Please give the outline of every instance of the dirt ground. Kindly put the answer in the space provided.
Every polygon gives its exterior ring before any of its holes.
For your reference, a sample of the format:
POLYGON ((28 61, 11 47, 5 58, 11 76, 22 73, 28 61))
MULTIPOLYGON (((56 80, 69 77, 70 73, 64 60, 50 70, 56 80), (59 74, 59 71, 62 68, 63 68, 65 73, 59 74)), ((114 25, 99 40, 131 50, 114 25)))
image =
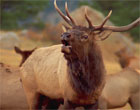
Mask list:
POLYGON ((2 63, 0 63, 0 109, 9 110, 14 109, 12 110, 16 110, 27 109, 28 107, 25 96, 22 86, 22 83, 21 85, 19 74, 20 76, 19 69, 20 68, 16 67, 17 68, 9 66, 2 63))

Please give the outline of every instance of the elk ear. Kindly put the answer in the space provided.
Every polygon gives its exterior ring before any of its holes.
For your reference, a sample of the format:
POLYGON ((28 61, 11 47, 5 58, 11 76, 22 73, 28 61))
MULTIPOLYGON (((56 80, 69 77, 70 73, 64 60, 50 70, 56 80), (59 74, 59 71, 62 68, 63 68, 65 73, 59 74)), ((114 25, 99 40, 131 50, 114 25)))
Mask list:
POLYGON ((63 32, 65 32, 70 29, 70 28, 63 24, 62 25, 63 32))
POLYGON ((31 50, 31 53, 35 51, 37 48, 36 46, 35 48, 31 50))
POLYGON ((124 47, 119 51, 123 52, 126 52, 128 49, 126 46, 124 47))
POLYGON ((95 40, 104 40, 108 38, 111 34, 113 32, 110 30, 105 30, 103 31, 95 32, 95 38, 94 36, 95 40))
POLYGON ((14 46, 15 52, 21 54, 22 52, 23 51, 18 48, 19 47, 14 46))

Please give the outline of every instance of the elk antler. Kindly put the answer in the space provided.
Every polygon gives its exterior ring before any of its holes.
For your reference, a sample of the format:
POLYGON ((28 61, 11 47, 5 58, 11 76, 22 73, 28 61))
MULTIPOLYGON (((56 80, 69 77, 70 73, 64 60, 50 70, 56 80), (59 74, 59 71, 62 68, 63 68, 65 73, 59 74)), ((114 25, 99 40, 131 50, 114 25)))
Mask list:
POLYGON ((89 25, 89 28, 92 28, 94 32, 95 31, 98 30, 96 31, 110 30, 114 32, 122 32, 127 31, 139 25, 140 25, 140 18, 139 18, 130 24, 126 26, 116 27, 118 26, 104 26, 107 21, 110 17, 112 12, 112 9, 104 20, 102 24, 98 26, 93 26, 89 18, 88 19, 86 8, 85 10, 85 17, 89 25))
POLYGON ((87 9, 85 7, 85 17, 89 25, 89 28, 93 28, 94 30, 98 30, 102 29, 105 24, 110 17, 112 13, 112 10, 110 11, 108 15, 104 20, 102 24, 98 26, 93 26, 91 20, 88 18, 87 13, 87 9))
POLYGON ((68 16, 73 24, 76 25, 75 21, 73 20, 69 13, 68 6, 67 7, 67 2, 65 2, 65 8, 67 16, 68 16))
POLYGON ((85 7, 85 17, 88 23, 89 27, 89 28, 93 28, 94 30, 94 25, 93 27, 91 20, 88 18, 87 13, 87 9, 85 7))
POLYGON ((133 28, 135 28, 135 27, 140 25, 140 18, 139 18, 130 24, 126 26, 116 27, 118 26, 105 26, 101 29, 104 30, 112 30, 114 32, 122 32, 127 31, 133 28))
POLYGON ((102 24, 93 28, 95 28, 95 30, 99 30, 103 28, 103 27, 110 17, 112 13, 112 9, 107 16, 105 18, 102 24))
POLYGON ((70 15, 67 7, 67 3, 65 3, 65 8, 67 16, 64 15, 58 7, 56 3, 56 0, 54 0, 54 5, 57 11, 62 17, 69 25, 74 26, 76 25, 74 21, 70 15))
POLYGON ((67 31, 65 30, 71 29, 69 27, 64 24, 62 24, 62 28, 65 33, 67 31))

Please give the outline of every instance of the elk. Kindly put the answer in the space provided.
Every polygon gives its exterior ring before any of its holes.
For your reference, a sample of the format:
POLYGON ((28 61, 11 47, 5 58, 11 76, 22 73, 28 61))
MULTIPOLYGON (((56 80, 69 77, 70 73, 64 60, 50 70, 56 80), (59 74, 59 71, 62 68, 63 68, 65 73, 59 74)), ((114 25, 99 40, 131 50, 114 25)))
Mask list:
POLYGON ((125 47, 115 53, 119 59, 119 62, 122 68, 131 67, 129 68, 138 69, 140 70, 140 59, 129 52, 128 53, 128 48, 125 47))
POLYGON ((106 83, 101 95, 99 99, 99 108, 102 109, 111 109, 115 108, 122 107, 128 103, 130 104, 131 108, 135 110, 140 109, 140 104, 139 106, 140 100, 140 74, 138 72, 131 68, 126 68, 121 71, 115 74, 109 75, 108 75, 106 79, 106 83))
POLYGON ((31 50, 24 50, 24 51, 19 48, 15 46, 14 48, 15 52, 21 55, 22 57, 22 58, 21 62, 19 66, 20 68, 25 61, 32 53, 33 52, 37 49, 35 48, 31 50))
POLYGON ((135 21, 129 25, 122 27, 108 26, 104 26, 111 14, 111 11, 100 26, 93 26, 85 10, 85 18, 90 26, 88 27, 82 26, 78 26, 74 20, 70 15, 67 7, 67 3, 65 4, 65 8, 67 16, 64 15, 57 6, 56 0, 54 2, 55 8, 62 17, 71 27, 66 27, 67 31, 62 34, 61 39, 62 44, 49 47, 40 48, 33 52, 31 56, 27 59, 20 69, 21 71, 21 77, 23 86, 27 99, 30 109, 39 109, 42 103, 41 99, 41 95, 44 95, 52 99, 64 99, 64 103, 61 109, 72 109, 78 106, 82 106, 87 109, 92 109, 97 108, 98 99, 102 91, 105 84, 105 77, 106 73, 100 49, 95 41, 100 40, 104 40, 113 32, 123 32, 132 29, 140 24, 140 18, 135 21))

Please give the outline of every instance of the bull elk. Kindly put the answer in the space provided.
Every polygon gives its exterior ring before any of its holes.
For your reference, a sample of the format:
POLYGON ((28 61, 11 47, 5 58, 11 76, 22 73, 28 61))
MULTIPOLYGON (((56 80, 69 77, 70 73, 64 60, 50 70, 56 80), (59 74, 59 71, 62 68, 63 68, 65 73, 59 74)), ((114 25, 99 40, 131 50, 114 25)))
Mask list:
POLYGON ((19 48, 15 46, 14 48, 15 52, 21 55, 22 56, 22 60, 19 66, 20 68, 25 61, 32 53, 33 52, 37 49, 35 48, 31 50, 22 50, 19 48))
POLYGON ((55 100, 60 99, 64 99, 64 103, 62 109, 68 109, 76 107, 81 105, 88 109, 93 108, 97 108, 97 104, 99 96, 100 96, 102 91, 105 84, 105 75, 106 73, 101 53, 99 48, 96 42, 98 40, 104 40, 113 32, 123 32, 132 29, 140 24, 140 18, 135 21, 127 26, 120 27, 110 26, 104 26, 111 14, 111 11, 100 26, 93 26, 86 12, 85 13, 85 17, 90 27, 78 26, 75 22, 70 15, 67 6, 66 2, 65 7, 67 16, 64 15, 57 6, 56 0, 54 2, 55 8, 62 17, 71 27, 66 27, 67 31, 62 34, 61 39, 62 45, 57 45, 49 47, 40 48, 33 52, 31 56, 24 63, 21 68, 21 78, 23 82, 23 85, 29 106, 30 109, 40 109, 42 101, 40 101, 41 97, 39 96, 44 95, 48 97, 55 100))

